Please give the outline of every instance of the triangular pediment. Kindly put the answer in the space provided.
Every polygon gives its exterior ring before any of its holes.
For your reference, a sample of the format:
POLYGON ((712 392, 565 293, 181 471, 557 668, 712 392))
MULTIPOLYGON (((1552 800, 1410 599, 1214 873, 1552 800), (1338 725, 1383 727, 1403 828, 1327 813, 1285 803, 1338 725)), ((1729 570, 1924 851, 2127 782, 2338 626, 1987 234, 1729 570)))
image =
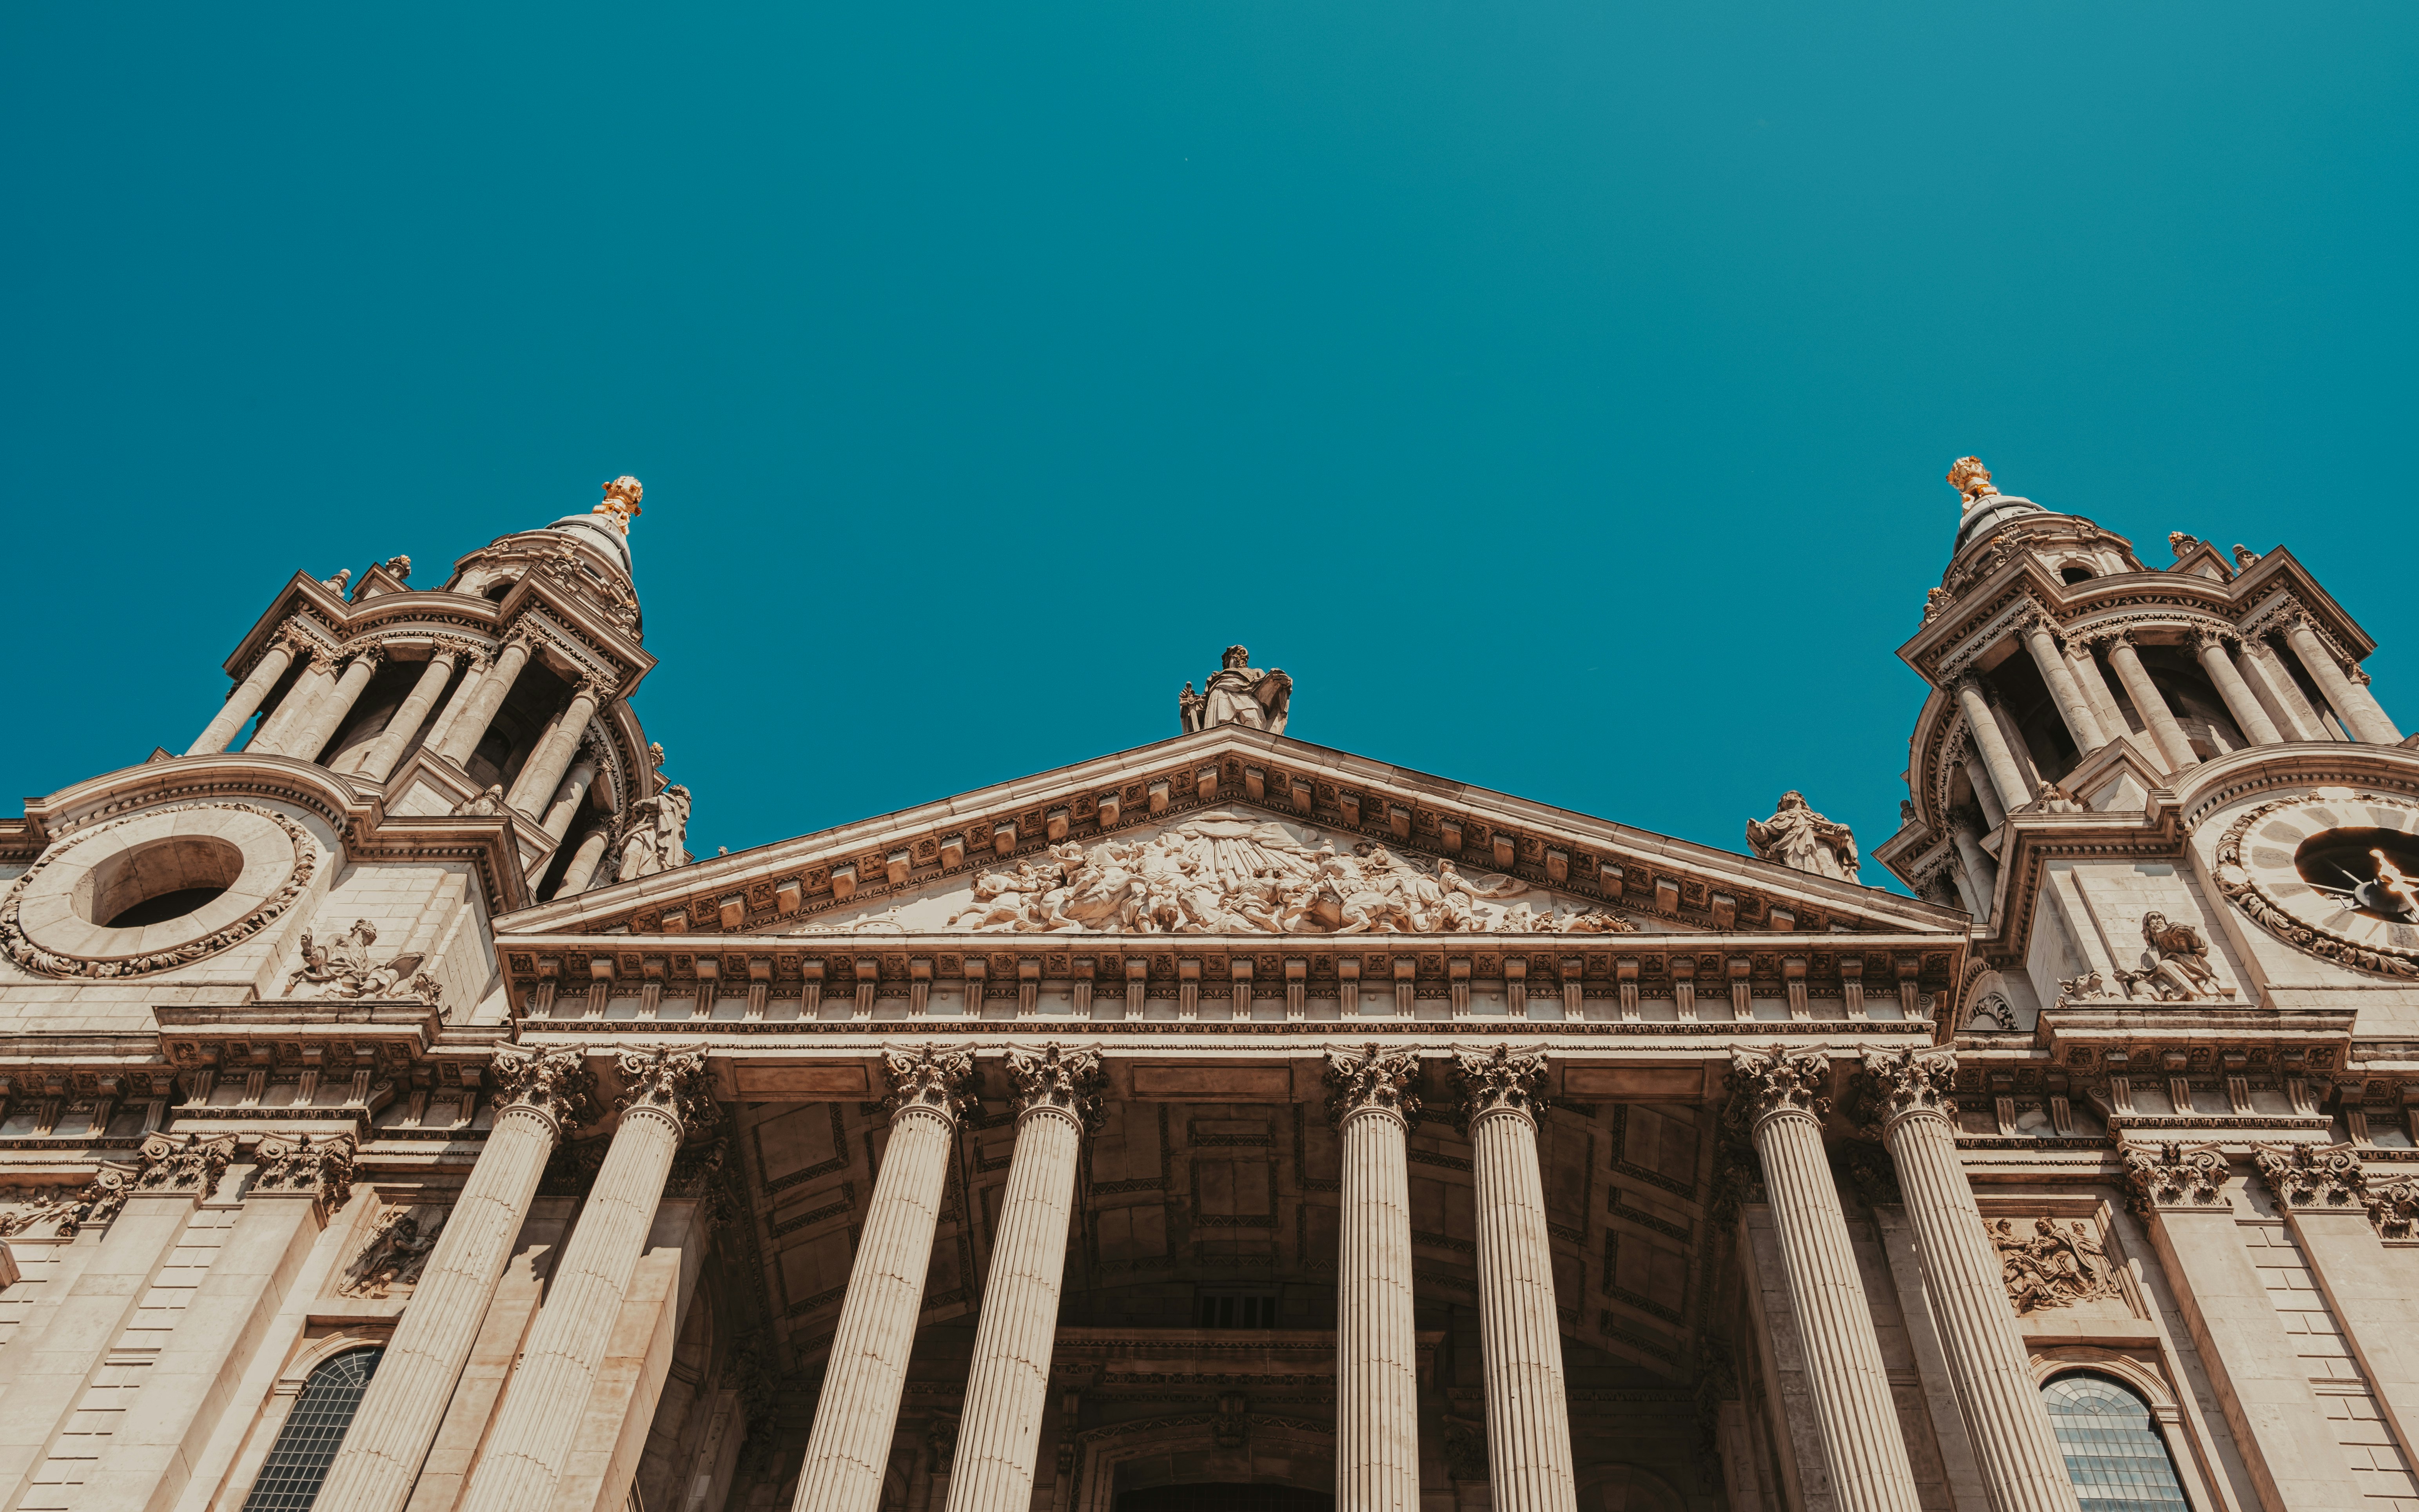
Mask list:
POLYGON ((745 933, 757 935, 1551 933, 1833 931, 1958 932, 1963 917, 1933 905, 1257 731, 1223 727, 768 846, 616 883, 510 916, 505 933, 745 933))

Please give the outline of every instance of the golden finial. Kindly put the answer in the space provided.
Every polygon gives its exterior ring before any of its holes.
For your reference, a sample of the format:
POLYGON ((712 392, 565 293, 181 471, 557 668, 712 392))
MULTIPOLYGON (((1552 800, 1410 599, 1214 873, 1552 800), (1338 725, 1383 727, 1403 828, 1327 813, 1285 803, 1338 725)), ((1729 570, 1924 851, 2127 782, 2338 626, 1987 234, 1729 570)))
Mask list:
POLYGON ((640 501, 643 491, 640 482, 633 476, 624 475, 603 485, 604 501, 593 509, 592 513, 608 516, 618 530, 626 536, 629 531, 629 521, 641 513, 640 501))
POLYGON ((1956 459, 1945 480, 1961 490, 1965 507, 1970 507, 1982 497, 1997 495, 1998 491, 1993 485, 1990 472, 1978 457, 1969 455, 1956 459))

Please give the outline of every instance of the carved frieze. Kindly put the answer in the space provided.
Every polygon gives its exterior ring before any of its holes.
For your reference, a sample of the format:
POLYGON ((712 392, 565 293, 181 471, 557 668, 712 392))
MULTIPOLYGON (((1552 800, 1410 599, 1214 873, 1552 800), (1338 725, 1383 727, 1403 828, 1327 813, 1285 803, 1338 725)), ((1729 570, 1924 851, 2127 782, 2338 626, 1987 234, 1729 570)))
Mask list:
POLYGON ((2067 1306, 2097 1298, 2121 1295, 2114 1266, 2107 1257, 2094 1224, 2082 1220, 2060 1221, 2042 1215, 2026 1224, 2004 1217, 1985 1222, 2002 1266, 2003 1281, 2011 1304, 2020 1315, 2045 1308, 2067 1306))
POLYGON ((49 1223, 54 1235, 69 1239, 85 1227, 107 1225, 123 1207, 130 1190, 132 1173, 125 1168, 104 1165, 92 1181, 79 1189, 0 1188, 0 1202, 20 1202, 23 1204, 0 1215, 0 1239, 11 1238, 49 1223))
POLYGON ((317 935, 306 929, 300 940, 301 964, 288 974, 285 995, 288 998, 349 1000, 408 998, 437 1007, 442 988, 430 974, 417 970, 424 957, 420 951, 398 954, 379 964, 370 955, 378 933, 367 919, 356 919, 348 930, 332 935, 317 935))

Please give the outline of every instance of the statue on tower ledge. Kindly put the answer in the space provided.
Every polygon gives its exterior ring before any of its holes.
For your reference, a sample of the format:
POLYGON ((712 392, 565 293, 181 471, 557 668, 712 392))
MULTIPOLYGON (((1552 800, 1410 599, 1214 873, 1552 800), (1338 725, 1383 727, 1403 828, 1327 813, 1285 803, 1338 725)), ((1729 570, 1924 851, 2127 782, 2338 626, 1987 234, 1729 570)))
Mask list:
POLYGON ((1287 719, 1292 683, 1281 669, 1255 669, 1248 665, 1248 650, 1240 644, 1226 647, 1220 671, 1209 678, 1203 694, 1195 694, 1189 680, 1179 697, 1179 715, 1184 733, 1232 723, 1282 734, 1287 719))

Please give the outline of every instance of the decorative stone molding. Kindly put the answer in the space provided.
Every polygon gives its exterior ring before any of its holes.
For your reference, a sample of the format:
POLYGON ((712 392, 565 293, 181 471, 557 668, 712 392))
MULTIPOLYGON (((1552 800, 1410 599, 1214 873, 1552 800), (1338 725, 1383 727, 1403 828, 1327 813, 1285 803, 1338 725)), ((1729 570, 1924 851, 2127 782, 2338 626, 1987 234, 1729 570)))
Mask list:
POLYGON ((593 1115, 594 1078, 579 1050, 539 1052, 500 1045, 491 1070, 499 1087, 499 1114, 514 1106, 527 1106, 556 1124, 564 1133, 593 1115))
POLYGON ((2152 1150, 2136 1146, 2122 1151, 2133 1211, 2145 1218, 2161 1210, 2232 1210, 2224 1198, 2223 1186, 2229 1174, 2229 1165, 2219 1146, 2213 1143, 2189 1147, 2168 1140, 2152 1150))
POLYGON ((1726 1079, 1730 1115, 1743 1129, 1749 1130, 1769 1118, 1795 1112, 1818 1120, 1831 1110, 1829 1057, 1821 1049, 1795 1049, 1778 1043, 1766 1052, 1733 1046, 1733 1064, 1726 1079))
POLYGON ((341 1206, 350 1195, 356 1149, 349 1134, 311 1136, 305 1134, 291 1141, 277 1136, 263 1139, 258 1149, 259 1168, 248 1190, 252 1192, 307 1196, 326 1210, 341 1206))
POLYGON ((704 1050, 678 1051, 661 1044, 621 1052, 616 1058, 616 1070, 624 1085, 614 1103, 616 1111, 625 1115, 636 1109, 655 1110, 670 1119, 691 1138, 701 1134, 717 1121, 719 1114, 713 1096, 704 1050))
POLYGON ((377 1300, 388 1299, 393 1287, 415 1287, 438 1241, 450 1209, 436 1210, 434 1218, 424 1225, 419 1208, 388 1209, 349 1265, 336 1289, 341 1296, 377 1300))
POLYGON ((2365 1205, 2371 1222, 2382 1238, 2390 1240, 2410 1240, 2419 1236, 2419 1178, 2407 1178, 2380 1185, 2368 1185, 2365 1195, 2365 1205))
POLYGON ((2095 1225, 2084 1220, 2069 1220, 2063 1225, 2049 1216, 2035 1217, 2028 1233, 2017 1227, 2019 1221, 2004 1217, 1985 1222, 2001 1264, 2002 1277, 2011 1304, 2018 1314, 2066 1306, 2101 1297, 2122 1296, 2113 1263, 2106 1255, 2095 1225))
POLYGON ((1954 1049, 1944 1047, 1926 1049, 1914 1047, 1893 1051, 1862 1050, 1860 1067, 1853 1079, 1850 1110, 1861 1132, 1877 1138, 1904 1118, 1929 1113, 1954 1126, 1955 1104, 1951 1095, 1956 1063, 1954 1049))
POLYGON ((1452 1066, 1453 1081, 1461 1100, 1461 1124, 1466 1130, 1485 1115, 1496 1112, 1511 1112, 1534 1120, 1547 1103, 1543 1092, 1549 1072, 1543 1051, 1514 1051, 1508 1044, 1501 1043, 1485 1052, 1457 1051, 1452 1066))
POLYGON ((134 1172, 127 1167, 104 1165, 90 1183, 75 1191, 55 1190, 51 1196, 32 1197, 28 1206, 0 1216, 0 1239, 11 1238, 43 1223, 56 1224, 53 1233, 61 1238, 71 1238, 85 1227, 106 1226, 123 1208, 134 1172))
POLYGON ((202 961, 251 937, 290 908, 312 881, 317 863, 316 848, 300 823, 271 810, 245 802, 192 802, 145 810, 67 837, 47 851, 0 896, 0 948, 18 967, 45 976, 110 980, 149 975, 202 961), (197 810, 248 816, 282 831, 291 856, 269 856, 266 827, 245 851, 242 873, 221 899, 188 916, 197 932, 194 937, 162 949, 143 948, 163 926, 120 930, 64 922, 76 917, 64 907, 68 896, 90 872, 73 880, 53 870, 69 856, 100 856, 93 842, 133 825, 160 829, 164 840, 175 832, 170 816, 197 810), (28 927, 23 920, 29 909, 50 914, 52 921, 28 927), (46 948, 39 934, 55 928, 69 931, 46 948), (132 948, 120 952, 110 948, 120 943, 132 948), (65 948, 71 933, 75 948, 65 948))
POLYGON ((1418 1057, 1412 1050, 1388 1050, 1372 1041, 1358 1052, 1330 1048, 1325 1054, 1326 1113, 1332 1126, 1339 1127, 1354 1116, 1374 1112, 1394 1116, 1408 1127, 1417 1124, 1422 1103, 1414 1088, 1418 1073, 1418 1057))
POLYGON ((947 1049, 930 1041, 907 1051, 884 1050, 881 1067, 889 1088, 882 1102, 886 1115, 893 1119, 909 1108, 927 1106, 953 1122, 971 1105, 974 1056, 972 1049, 947 1049))
POLYGON ((2365 1208, 2367 1192, 2366 1174, 2353 1144, 2319 1145, 2298 1143, 2289 1145, 2261 1145, 2255 1148, 2254 1163, 2279 1207, 2289 1210, 2365 1208))
POLYGON ((1053 1041, 1035 1051, 1011 1047, 1006 1057, 1007 1070, 1015 1089, 1011 1100, 1017 1118, 1042 1108, 1060 1109, 1087 1132, 1096 1132, 1104 1117, 1105 1077, 1099 1051, 1089 1048, 1068 1048, 1053 1041))
POLYGON ((237 1135, 229 1134, 209 1137, 153 1134, 145 1139, 137 1154, 143 1167, 132 1184, 141 1193, 190 1192, 205 1197, 214 1192, 238 1149, 237 1135))

